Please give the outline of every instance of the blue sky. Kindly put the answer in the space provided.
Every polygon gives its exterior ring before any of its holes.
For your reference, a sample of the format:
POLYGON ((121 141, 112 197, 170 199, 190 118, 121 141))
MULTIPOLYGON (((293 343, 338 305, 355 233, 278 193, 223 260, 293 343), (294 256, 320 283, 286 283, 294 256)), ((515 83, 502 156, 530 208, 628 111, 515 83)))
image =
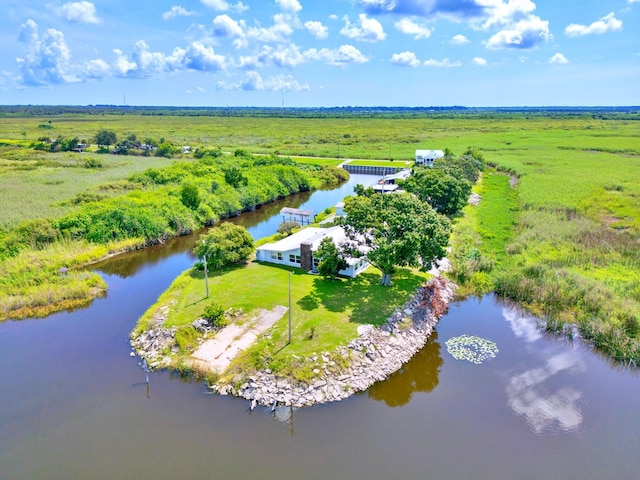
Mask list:
POLYGON ((5 0, 0 21, 0 104, 126 104, 130 105, 245 106, 443 106, 640 105, 640 0, 354 0, 127 0, 63 1, 5 0))

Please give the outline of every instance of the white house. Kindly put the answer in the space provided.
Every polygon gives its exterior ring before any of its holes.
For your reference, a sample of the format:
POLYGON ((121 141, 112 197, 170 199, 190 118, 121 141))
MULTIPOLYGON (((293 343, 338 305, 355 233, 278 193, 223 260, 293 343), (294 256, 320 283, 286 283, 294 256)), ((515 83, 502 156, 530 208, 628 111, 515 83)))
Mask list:
MULTIPOLYGON (((337 245, 348 239, 344 230, 340 225, 328 228, 309 227, 301 230, 277 242, 263 245, 256 249, 256 260, 265 262, 298 267, 308 271, 315 270, 319 262, 313 254, 319 247, 322 240, 327 236, 337 245)), ((368 267, 369 263, 365 257, 356 258, 351 257, 346 260, 349 266, 338 274, 353 278, 368 267)))
POLYGON ((444 151, 440 150, 416 150, 415 157, 415 165, 432 165, 434 161, 440 158, 444 158, 444 151))

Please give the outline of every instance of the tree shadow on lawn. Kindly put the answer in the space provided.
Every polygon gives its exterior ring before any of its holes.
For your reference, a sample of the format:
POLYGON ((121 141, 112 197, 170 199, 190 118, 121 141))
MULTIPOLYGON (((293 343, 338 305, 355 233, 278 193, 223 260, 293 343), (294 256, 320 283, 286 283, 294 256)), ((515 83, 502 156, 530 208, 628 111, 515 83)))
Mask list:
POLYGON ((314 310, 321 306, 332 312, 340 312, 351 311, 350 321, 356 323, 381 325, 390 316, 397 307, 402 306, 416 289, 427 281, 424 276, 417 275, 406 269, 400 269, 393 277, 392 287, 380 285, 380 274, 372 272, 364 272, 354 279, 350 278, 341 278, 334 280, 330 280, 319 277, 314 279, 312 291, 297 302, 302 309, 309 311, 314 310))

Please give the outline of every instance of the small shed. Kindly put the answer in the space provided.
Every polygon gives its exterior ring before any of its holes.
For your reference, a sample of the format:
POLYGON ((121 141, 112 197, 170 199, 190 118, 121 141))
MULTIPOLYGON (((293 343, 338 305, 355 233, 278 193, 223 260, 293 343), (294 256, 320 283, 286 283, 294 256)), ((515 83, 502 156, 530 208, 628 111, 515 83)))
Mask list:
POLYGON ((280 210, 280 214, 284 221, 294 221, 301 225, 308 225, 314 221, 315 215, 312 210, 307 210, 288 207, 285 207, 280 210))

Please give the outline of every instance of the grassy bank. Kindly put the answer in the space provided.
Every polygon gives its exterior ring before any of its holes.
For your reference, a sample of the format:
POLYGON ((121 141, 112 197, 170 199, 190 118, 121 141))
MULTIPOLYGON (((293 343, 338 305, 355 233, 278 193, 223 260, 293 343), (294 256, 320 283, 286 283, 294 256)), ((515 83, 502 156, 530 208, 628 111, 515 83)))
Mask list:
POLYGON ((485 176, 477 191, 483 196, 480 205, 466 207, 466 216, 458 221, 453 240, 453 275, 467 293, 481 293, 492 290, 516 301, 544 319, 549 330, 569 333, 568 324, 577 324, 582 334, 613 359, 634 365, 640 365, 640 244, 637 209, 640 205, 637 193, 640 189, 640 165, 636 158, 625 154, 591 153, 586 155, 605 156, 608 162, 603 173, 603 166, 578 156, 559 162, 555 158, 544 162, 539 158, 535 165, 508 163, 502 166, 521 176, 517 184, 510 188, 508 175, 490 174, 485 176), (582 167, 599 167, 594 173, 582 167))
MULTIPOLYGON (((237 358, 227 374, 231 377, 240 372, 247 373, 254 369, 270 368, 280 375, 306 379, 313 375, 308 363, 303 363, 301 358, 322 352, 330 352, 357 335, 356 328, 362 324, 382 324, 397 306, 403 304, 418 286, 424 283, 428 275, 417 271, 402 269, 394 277, 394 283, 391 288, 379 285, 380 272, 372 267, 354 279, 328 280, 296 269, 291 279, 292 316, 292 342, 288 346, 288 314, 275 324, 271 334, 261 339, 237 358)), ((152 325, 155 314, 162 306, 170 306, 169 315, 163 325, 177 327, 181 351, 173 360, 174 366, 179 366, 198 344, 191 323, 202 316, 205 307, 213 300, 224 308, 242 309, 244 316, 236 321, 242 322, 260 309, 272 310, 276 305, 288 305, 289 268, 252 262, 245 266, 210 274, 209 280, 210 298, 205 299, 205 283, 202 273, 189 270, 183 273, 147 312, 140 319, 133 333, 135 335, 152 325)))

